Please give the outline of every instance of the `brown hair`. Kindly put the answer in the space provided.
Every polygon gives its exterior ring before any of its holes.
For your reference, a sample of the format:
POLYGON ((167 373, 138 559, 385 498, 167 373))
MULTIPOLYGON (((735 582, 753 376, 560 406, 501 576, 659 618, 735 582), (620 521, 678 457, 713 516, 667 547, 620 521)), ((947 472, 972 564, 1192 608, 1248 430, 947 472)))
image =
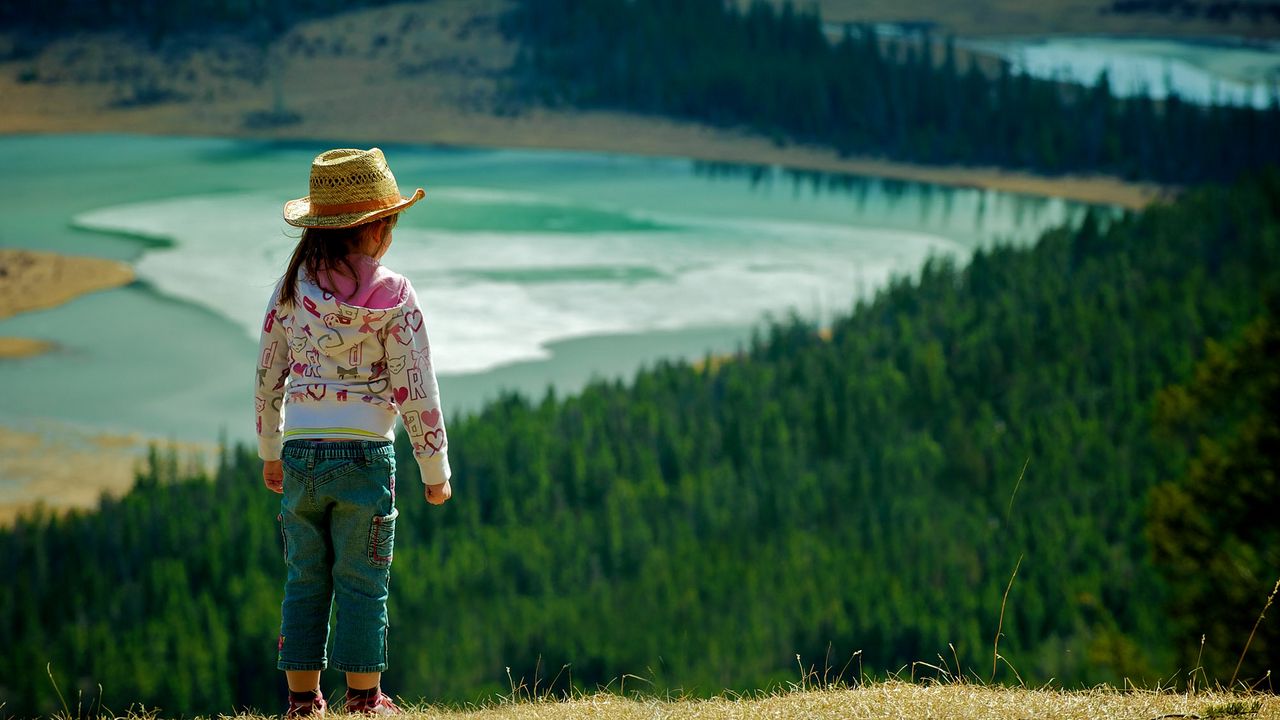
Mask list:
MULTIPOLYGON (((297 298, 297 286, 300 271, 304 272, 307 279, 319 284, 320 272, 326 270, 343 274, 349 277, 359 286, 358 273, 347 256, 361 250, 371 233, 381 241, 385 234, 397 223, 398 213, 355 226, 340 228, 305 228, 290 259, 280 285, 278 304, 292 306, 297 298)), ((322 288, 331 293, 334 288, 322 288)))

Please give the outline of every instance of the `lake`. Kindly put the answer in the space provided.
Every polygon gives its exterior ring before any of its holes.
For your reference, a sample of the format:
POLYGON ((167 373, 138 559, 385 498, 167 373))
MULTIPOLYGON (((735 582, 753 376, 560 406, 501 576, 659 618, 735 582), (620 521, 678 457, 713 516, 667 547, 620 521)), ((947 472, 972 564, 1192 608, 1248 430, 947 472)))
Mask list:
MULTIPOLYGON (((1040 36, 955 37, 955 47, 1007 61, 1013 71, 1039 78, 1094 86, 1105 71, 1112 94, 1119 97, 1147 96, 1159 100, 1175 93, 1181 100, 1199 104, 1226 104, 1268 108, 1280 97, 1280 40, 1250 40, 1227 37, 1188 38, 1048 35, 1040 36)), ((923 29, 915 23, 874 23, 871 29, 881 36, 895 38, 917 38, 923 29)), ((823 28, 830 39, 837 42, 845 32, 845 23, 828 23, 823 28)))
MULTIPOLYGON (((933 253, 967 257, 975 248, 995 242, 1028 243, 1049 227, 1079 219, 1086 206, 1063 200, 887 180, 601 153, 413 146, 384 146, 403 191, 424 186, 427 198, 402 217, 384 263, 410 277, 423 303, 447 412, 473 410, 505 388, 540 397, 551 384, 561 393, 576 391, 592 378, 624 378, 662 357, 694 359, 734 350, 768 317, 794 312, 821 323, 848 311, 894 275, 911 274, 933 253)), ((120 259, 135 266, 138 283, 0 321, 0 335, 51 340, 58 348, 42 357, 0 361, 10 380, 0 412, 0 424, 22 427, 52 422, 112 433, 136 433, 180 440, 247 439, 252 435, 251 385, 260 315, 298 234, 279 217, 284 201, 305 194, 311 157, 342 142, 298 143, 111 135, 0 137, 12 180, 6 183, 0 245, 120 259)))
POLYGON ((1000 57, 1010 62, 1014 70, 1036 76, 1093 86, 1105 71, 1113 94, 1125 97, 1144 95, 1160 100, 1174 93, 1182 100, 1200 104, 1230 104, 1266 108, 1280 97, 1280 42, 1246 42, 1227 39, 1184 40, 1148 38, 1056 36, 1048 37, 965 39, 957 41, 957 46, 1000 57))

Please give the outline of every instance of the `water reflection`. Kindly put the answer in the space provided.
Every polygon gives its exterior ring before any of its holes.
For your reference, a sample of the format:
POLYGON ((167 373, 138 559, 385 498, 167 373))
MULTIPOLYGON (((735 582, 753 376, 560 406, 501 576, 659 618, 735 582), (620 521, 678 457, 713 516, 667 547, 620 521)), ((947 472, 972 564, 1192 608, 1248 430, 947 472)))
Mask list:
MULTIPOLYGON (((697 160, 691 163, 694 176, 713 182, 741 182, 754 193, 769 196, 786 190, 794 200, 844 198, 855 215, 849 219, 863 225, 927 229, 951 236, 958 233, 974 247, 1000 241, 1023 243, 1033 241, 1048 227, 1064 222, 1078 222, 1090 205, 1058 198, 839 172, 787 168, 771 165, 697 160)), ((1121 211, 1115 206, 1097 205, 1097 212, 1106 218, 1116 215, 1121 211)))
MULTIPOLYGON (((590 153, 407 147, 395 149, 398 175, 426 181, 430 202, 400 224, 388 264, 409 276, 432 311, 440 372, 453 407, 474 407, 503 387, 539 394, 549 384, 570 392, 591 377, 627 377, 642 363, 730 350, 768 315, 796 311, 824 322, 885 286, 891 278, 915 274, 928 257, 947 255, 963 265, 973 249, 998 243, 1030 244, 1047 228, 1078 221, 1087 206, 1070 201, 859 175, 742 164, 590 153)), ((24 179, 22 201, 13 204, 0 243, 85 255, 110 255, 131 262, 147 289, 124 288, 0 322, 0 335, 42 338, 61 349, 14 367, 28 381, 8 388, 0 420, 20 423, 37 416, 155 434, 179 432, 188 439, 205 440, 224 428, 234 437, 250 428, 241 394, 252 363, 263 301, 297 239, 280 228, 279 203, 300 194, 316 145, 128 136, 0 137, 0 147, 24 179), (163 325, 172 341, 150 350, 148 363, 136 363, 138 326, 163 325), (165 414, 179 395, 207 411, 198 419, 165 414), (55 379, 78 403, 49 406, 46 388, 55 379), (108 388, 123 388, 138 401, 123 408, 108 388), (162 247, 141 238, 165 238, 162 247)))

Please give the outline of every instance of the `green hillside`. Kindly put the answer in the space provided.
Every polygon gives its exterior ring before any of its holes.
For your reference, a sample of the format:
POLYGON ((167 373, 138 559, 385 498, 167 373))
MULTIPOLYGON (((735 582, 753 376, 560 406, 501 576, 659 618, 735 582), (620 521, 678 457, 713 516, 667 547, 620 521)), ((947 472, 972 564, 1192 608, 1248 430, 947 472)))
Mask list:
MULTIPOLYGON (((401 523, 393 575, 390 689, 407 697, 465 701, 510 688, 507 674, 553 687, 593 688, 631 674, 627 687, 708 695, 795 679, 796 661, 876 676, 941 656, 986 680, 1002 598, 1021 557, 1005 610, 996 680, 1080 684, 1185 680, 1202 632, 1211 632, 1205 673, 1225 682, 1280 566, 1277 545, 1186 503, 1148 523, 1148 493, 1199 496, 1263 507, 1269 494, 1249 485, 1268 477, 1266 435, 1253 445, 1261 475, 1247 467, 1208 487, 1195 472, 1197 421, 1236 438, 1234 417, 1270 419, 1269 386, 1192 383, 1208 340, 1222 341, 1215 357, 1256 358, 1260 344, 1243 328, 1265 319, 1280 290, 1280 175, 1273 173, 1227 188, 1207 187, 1137 215, 1048 232, 1034 247, 983 251, 964 267, 940 257, 853 309, 825 335, 798 319, 771 325, 737 355, 696 367, 665 362, 624 383, 599 383, 573 397, 505 398, 450 426, 457 497, 442 509, 421 501, 408 452, 401 448, 401 523), (1231 595, 1255 610, 1182 602, 1186 546, 1160 530, 1171 516, 1203 529, 1201 545, 1232 531, 1231 595), (1173 385, 1203 402, 1168 407, 1173 385), (1153 563, 1148 533, 1160 543, 1163 573, 1153 563), (1162 428, 1152 423, 1160 394, 1162 428)), ((282 679, 273 668, 283 575, 275 496, 262 488, 259 463, 244 450, 228 451, 215 478, 189 477, 177 461, 158 455, 133 492, 88 514, 31 517, 0 533, 0 701, 5 715, 59 709, 46 664, 69 697, 80 691, 119 712, 136 703, 189 713, 278 708, 282 679)), ((1280 626, 1263 624, 1239 676, 1257 679, 1280 662, 1280 626)))

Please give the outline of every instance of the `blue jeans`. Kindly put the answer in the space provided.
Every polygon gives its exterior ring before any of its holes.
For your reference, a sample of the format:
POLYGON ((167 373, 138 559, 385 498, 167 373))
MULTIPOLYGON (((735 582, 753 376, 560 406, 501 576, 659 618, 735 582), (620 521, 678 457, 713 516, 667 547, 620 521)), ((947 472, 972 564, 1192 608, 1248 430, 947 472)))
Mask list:
POLYGON ((387 668, 387 596, 397 511, 394 506, 394 454, 391 442, 293 440, 285 442, 282 455, 283 481, 280 521, 287 569, 277 667, 282 670, 323 670, 327 665, 326 651, 331 603, 336 599, 337 617, 333 646, 333 666, 344 672, 381 672, 387 668))

